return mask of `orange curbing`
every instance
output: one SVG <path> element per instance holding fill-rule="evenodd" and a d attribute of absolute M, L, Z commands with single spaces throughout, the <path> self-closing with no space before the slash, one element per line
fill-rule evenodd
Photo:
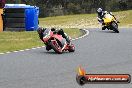
<path fill-rule="evenodd" d="M 0 32 L 4 31 L 3 30 L 3 20 L 2 19 L 3 9 L 0 8 Z"/>

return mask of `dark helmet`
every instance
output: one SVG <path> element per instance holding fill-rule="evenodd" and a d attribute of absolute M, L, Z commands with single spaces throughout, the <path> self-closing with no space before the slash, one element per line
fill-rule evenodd
<path fill-rule="evenodd" d="M 98 8 L 97 11 L 97 13 L 102 13 L 103 9 L 102 11 L 102 8 Z"/>
<path fill-rule="evenodd" d="M 51 28 L 51 31 L 55 31 L 56 29 L 55 28 Z"/>
<path fill-rule="evenodd" d="M 41 34 L 43 32 L 43 28 L 41 27 L 40 26 L 37 30 L 38 34 Z"/>
<path fill-rule="evenodd" d="M 97 11 L 98 15 L 101 15 L 103 11 L 102 8 L 98 8 Z"/>

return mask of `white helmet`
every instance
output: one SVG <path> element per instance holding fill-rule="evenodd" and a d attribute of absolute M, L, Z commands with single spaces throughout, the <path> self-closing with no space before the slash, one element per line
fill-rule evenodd
<path fill-rule="evenodd" d="M 103 11 L 102 8 L 98 8 L 97 11 L 99 13 L 101 13 Z"/>

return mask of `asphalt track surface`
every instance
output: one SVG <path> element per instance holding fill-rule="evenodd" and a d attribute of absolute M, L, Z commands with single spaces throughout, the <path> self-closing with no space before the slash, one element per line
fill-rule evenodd
<path fill-rule="evenodd" d="M 89 29 L 89 35 L 81 39 L 73 41 L 76 47 L 76 51 L 74 53 L 70 53 L 56 54 L 52 51 L 48 52 L 43 48 L 21 52 L 0 55 L 0 88 L 132 88 L 132 84 L 87 84 L 83 86 L 79 86 L 76 82 L 75 77 L 76 79 L 76 71 L 78 66 L 80 65 L 86 69 L 87 73 L 96 73 L 111 74 L 109 73 L 118 74 L 128 74 L 132 75 L 132 30 L 128 29 L 120 29 L 120 33 L 118 34 L 111 31 L 104 31 L 97 29 Z"/>

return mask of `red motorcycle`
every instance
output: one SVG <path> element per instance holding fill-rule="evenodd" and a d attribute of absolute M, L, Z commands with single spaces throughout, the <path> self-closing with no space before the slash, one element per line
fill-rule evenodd
<path fill-rule="evenodd" d="M 66 38 L 64 38 L 60 35 L 56 33 L 55 33 L 52 31 L 48 29 L 46 29 L 43 34 L 43 40 L 41 40 L 45 43 L 46 47 L 46 51 L 47 49 L 48 51 L 52 49 L 57 53 L 60 54 L 64 51 L 74 52 L 75 50 L 75 48 L 73 44 L 68 44 L 65 39 Z"/>

